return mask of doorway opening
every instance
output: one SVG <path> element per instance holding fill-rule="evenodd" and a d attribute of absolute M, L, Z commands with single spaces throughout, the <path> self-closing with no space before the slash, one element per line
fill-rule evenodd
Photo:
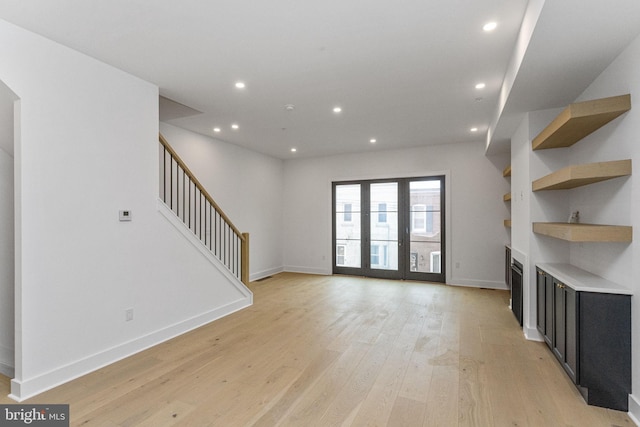
<path fill-rule="evenodd" d="M 430 176 L 430 177 L 334 182 L 332 186 L 333 208 L 333 273 L 338 274 L 360 275 L 370 277 L 445 282 L 446 273 L 445 268 L 445 176 Z"/>

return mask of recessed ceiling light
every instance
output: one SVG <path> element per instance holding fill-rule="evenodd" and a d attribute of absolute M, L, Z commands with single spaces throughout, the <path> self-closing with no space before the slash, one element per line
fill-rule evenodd
<path fill-rule="evenodd" d="M 297 152 L 297 150 L 294 146 L 294 148 L 291 148 L 291 152 Z"/>
<path fill-rule="evenodd" d="M 497 27 L 497 23 L 495 22 L 488 22 L 483 26 L 483 30 L 486 32 L 490 32 L 496 29 Z"/>
<path fill-rule="evenodd" d="M 235 123 L 231 125 L 231 128 L 235 130 L 238 130 L 239 129 L 239 125 Z"/>
<path fill-rule="evenodd" d="M 475 85 L 475 88 L 478 89 L 483 89 L 487 86 L 486 85 L 485 83 L 479 83 Z"/>
<path fill-rule="evenodd" d="M 235 83 L 235 87 L 239 89 L 244 89 L 246 86 L 244 82 L 240 81 L 239 81 Z"/>
<path fill-rule="evenodd" d="M 338 106 L 337 106 L 333 108 L 333 112 L 335 113 L 339 113 L 342 112 L 342 108 Z"/>
<path fill-rule="evenodd" d="M 472 132 L 477 132 L 478 130 L 478 128 L 477 127 L 473 127 L 469 130 Z"/>
<path fill-rule="evenodd" d="M 374 144 L 378 141 L 377 140 L 373 138 L 368 141 L 372 144 Z"/>
<path fill-rule="evenodd" d="M 221 128 L 217 127 L 216 127 L 212 129 L 214 130 L 213 131 L 217 133 L 221 132 Z"/>

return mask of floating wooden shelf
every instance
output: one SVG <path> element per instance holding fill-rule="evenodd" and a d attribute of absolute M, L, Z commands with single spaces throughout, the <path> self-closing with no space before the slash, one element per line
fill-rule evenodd
<path fill-rule="evenodd" d="M 504 177 L 508 177 L 511 176 L 511 165 L 508 165 L 503 171 L 503 175 Z"/>
<path fill-rule="evenodd" d="M 508 193 L 506 193 L 503 197 L 503 199 L 505 202 L 510 201 L 512 197 L 510 192 Z"/>
<path fill-rule="evenodd" d="M 504 226 L 506 227 L 511 228 L 512 224 L 512 222 L 509 218 L 508 220 L 504 220 Z"/>
<path fill-rule="evenodd" d="M 569 189 L 602 181 L 619 177 L 631 175 L 632 167 L 632 161 L 629 159 L 625 160 L 593 163 L 592 164 L 578 165 L 566 167 L 532 182 L 532 191 Z"/>
<path fill-rule="evenodd" d="M 539 234 L 549 236 L 555 238 L 572 242 L 632 242 L 632 226 L 622 226 L 572 223 L 547 223 L 533 222 L 533 232 Z"/>
<path fill-rule="evenodd" d="M 622 114 L 631 109 L 630 94 L 571 104 L 566 108 L 537 136 L 532 141 L 532 150 L 566 147 L 570 146 Z"/>

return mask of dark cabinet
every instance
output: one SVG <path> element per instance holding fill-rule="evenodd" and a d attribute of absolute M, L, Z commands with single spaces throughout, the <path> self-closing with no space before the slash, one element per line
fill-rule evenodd
<path fill-rule="evenodd" d="M 536 325 L 538 330 L 542 335 L 546 337 L 546 317 L 545 308 L 545 273 L 537 267 L 536 272 L 536 296 L 537 310 Z"/>
<path fill-rule="evenodd" d="M 577 334 L 576 325 L 576 292 L 558 280 L 552 278 L 553 290 L 553 318 L 552 351 L 561 363 L 563 367 L 574 383 L 577 383 L 576 373 L 577 369 Z"/>
<path fill-rule="evenodd" d="M 631 295 L 577 290 L 538 267 L 536 281 L 537 305 L 537 328 L 544 337 L 545 341 L 568 375 L 576 385 L 588 404 L 624 411 L 628 411 L 628 395 L 631 390 Z"/>
<path fill-rule="evenodd" d="M 511 286 L 511 249 L 509 245 L 505 246 L 505 283 L 509 289 Z"/>
<path fill-rule="evenodd" d="M 511 309 L 521 327 L 523 324 L 523 267 L 521 263 L 515 260 L 514 259 L 511 268 Z"/>
<path fill-rule="evenodd" d="M 549 347 L 552 347 L 553 326 L 553 319 L 554 315 L 553 310 L 554 288 L 553 281 L 553 277 L 541 269 L 537 268 L 537 329 L 543 336 L 545 341 Z"/>
<path fill-rule="evenodd" d="M 580 388 L 583 395 L 589 404 L 621 410 L 628 411 L 628 395 L 631 391 L 631 295 L 624 295 L 581 292 L 579 301 L 580 307 L 578 320 L 579 324 L 579 339 L 578 348 L 580 372 Z"/>

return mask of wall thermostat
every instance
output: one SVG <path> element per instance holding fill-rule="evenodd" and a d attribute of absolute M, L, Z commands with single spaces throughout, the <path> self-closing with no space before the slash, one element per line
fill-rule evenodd
<path fill-rule="evenodd" d="M 132 219 L 132 214 L 130 210 L 120 210 L 119 213 L 119 220 L 122 221 L 131 221 Z"/>

